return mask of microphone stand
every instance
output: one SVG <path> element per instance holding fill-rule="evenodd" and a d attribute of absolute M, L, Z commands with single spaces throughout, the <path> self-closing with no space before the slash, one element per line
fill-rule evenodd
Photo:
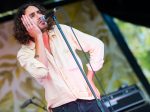
<path fill-rule="evenodd" d="M 55 15 L 53 13 L 51 16 L 54 21 L 55 22 L 57 27 L 61 34 L 64 40 L 67 45 L 67 46 L 69 49 L 73 57 L 81 72 L 84 78 L 92 93 L 97 102 L 98 107 L 100 108 L 101 112 L 104 112 L 104 110 L 102 106 L 101 101 L 97 98 L 95 93 L 88 80 L 85 73 L 82 69 L 82 68 L 79 63 L 75 55 L 74 54 L 74 53 L 69 43 L 66 38 L 66 37 L 61 28 L 58 21 L 57 20 Z"/>

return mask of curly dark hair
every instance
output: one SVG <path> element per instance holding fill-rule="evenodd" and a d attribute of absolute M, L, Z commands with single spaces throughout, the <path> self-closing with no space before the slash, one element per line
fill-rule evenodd
<path fill-rule="evenodd" d="M 28 2 L 24 4 L 20 7 L 19 7 L 17 12 L 14 18 L 14 36 L 17 41 L 21 44 L 25 44 L 24 45 L 29 43 L 30 39 L 31 41 L 35 41 L 33 39 L 28 33 L 21 20 L 22 15 L 25 13 L 26 8 L 30 6 L 34 6 L 38 8 L 41 12 L 44 16 L 45 15 L 47 11 L 41 4 L 40 6 L 40 3 L 33 1 L 35 2 Z M 51 28 L 54 23 L 55 22 L 48 22 L 48 29 L 52 29 Z M 52 17 L 50 20 L 52 21 Z"/>

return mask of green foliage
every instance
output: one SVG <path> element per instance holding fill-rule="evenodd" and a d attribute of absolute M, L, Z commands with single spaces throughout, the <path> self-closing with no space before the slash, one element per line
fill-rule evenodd
<path fill-rule="evenodd" d="M 136 25 L 121 21 L 122 20 L 115 19 L 116 22 L 121 31 L 125 38 L 126 42 L 127 42 L 129 47 L 136 58 L 143 71 L 145 74 L 145 75 L 148 79 L 150 82 L 150 64 L 149 66 L 150 62 L 150 36 L 149 38 L 150 33 L 150 29 L 148 28 Z"/>

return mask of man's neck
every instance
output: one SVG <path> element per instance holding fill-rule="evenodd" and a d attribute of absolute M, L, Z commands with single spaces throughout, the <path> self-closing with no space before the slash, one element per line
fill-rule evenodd
<path fill-rule="evenodd" d="M 51 52 L 50 48 L 49 37 L 48 32 L 46 31 L 44 32 L 43 33 L 43 40 L 45 47 L 49 50 L 47 51 Z"/>

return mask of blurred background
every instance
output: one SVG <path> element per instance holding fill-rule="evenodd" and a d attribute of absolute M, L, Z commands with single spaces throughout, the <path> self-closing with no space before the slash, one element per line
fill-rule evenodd
<path fill-rule="evenodd" d="M 60 24 L 66 24 L 98 38 L 104 42 L 105 46 L 105 55 L 103 68 L 97 72 L 94 80 L 96 85 L 100 91 L 102 96 L 102 100 L 107 107 L 112 111 L 117 112 L 150 112 L 149 108 L 150 98 L 150 28 L 150 16 L 149 9 L 146 1 L 135 2 L 127 0 L 59 0 L 35 0 L 44 5 L 47 9 L 51 10 L 57 6 L 56 16 Z M 42 87 L 23 69 L 20 66 L 16 59 L 16 55 L 18 50 L 19 50 L 20 46 L 14 39 L 13 33 L 13 19 L 18 7 L 27 1 L 23 0 L 5 0 L 0 5 L 0 112 L 42 112 L 45 110 L 42 108 L 46 106 L 44 91 Z M 87 63 L 83 53 L 78 51 L 84 65 Z M 26 101 L 31 101 L 26 107 L 22 108 L 21 107 Z M 140 8 L 143 6 L 145 8 Z"/>

